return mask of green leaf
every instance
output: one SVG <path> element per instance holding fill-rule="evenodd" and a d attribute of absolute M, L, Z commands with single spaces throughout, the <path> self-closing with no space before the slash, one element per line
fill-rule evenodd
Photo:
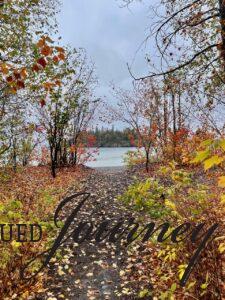
<path fill-rule="evenodd" d="M 199 145 L 205 147 L 210 145 L 214 142 L 213 141 L 212 139 L 209 139 L 204 141 Z"/>
<path fill-rule="evenodd" d="M 147 289 L 145 289 L 139 292 L 139 298 L 143 298 L 149 294 L 149 290 Z"/>
<path fill-rule="evenodd" d="M 171 286 L 170 290 L 173 292 L 175 291 L 177 287 L 176 283 L 173 283 Z"/>

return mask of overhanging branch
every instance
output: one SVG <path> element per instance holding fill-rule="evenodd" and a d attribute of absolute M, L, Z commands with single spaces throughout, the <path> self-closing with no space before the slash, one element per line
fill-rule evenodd
<path fill-rule="evenodd" d="M 144 80 L 148 78 L 152 78 L 158 76 L 164 76 L 175 72 L 179 70 L 184 68 L 194 62 L 198 57 L 202 55 L 206 52 L 220 45 L 217 43 L 215 44 L 213 44 L 207 47 L 201 51 L 195 54 L 192 58 L 180 65 L 174 68 L 164 72 L 156 73 L 152 73 L 149 75 L 143 77 L 137 78 L 132 74 L 131 70 L 129 65 L 127 63 L 128 69 L 128 70 L 130 74 L 134 80 Z"/>

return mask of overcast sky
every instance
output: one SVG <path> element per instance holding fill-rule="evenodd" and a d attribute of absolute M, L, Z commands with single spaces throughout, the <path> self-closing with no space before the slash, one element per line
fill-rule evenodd
<path fill-rule="evenodd" d="M 138 3 L 130 7 L 130 9 L 120 7 L 122 2 L 114 0 L 63 0 L 63 4 L 59 19 L 60 27 L 60 32 L 63 38 L 63 43 L 71 45 L 75 47 L 82 47 L 86 49 L 88 54 L 96 66 L 96 72 L 100 82 L 100 93 L 104 94 L 108 94 L 108 85 L 111 80 L 115 83 L 124 87 L 129 87 L 131 79 L 127 69 L 126 62 L 131 63 L 135 57 L 133 68 L 136 75 L 143 75 L 147 71 L 144 57 L 146 49 L 138 52 L 138 55 L 135 54 L 138 48 L 146 36 L 149 23 L 149 18 L 147 17 L 146 8 L 143 4 Z"/>
<path fill-rule="evenodd" d="M 110 91 L 109 85 L 112 81 L 115 85 L 130 89 L 132 80 L 127 68 L 127 63 L 132 64 L 132 70 L 135 75 L 140 76 L 146 74 L 148 69 L 144 58 L 146 52 L 153 51 L 150 47 L 142 47 L 142 50 L 137 51 L 144 40 L 148 32 L 149 24 L 152 21 L 147 13 L 147 8 L 144 4 L 136 2 L 128 8 L 121 8 L 122 0 L 63 0 L 62 9 L 59 18 L 60 33 L 63 39 L 63 44 L 69 44 L 74 47 L 82 47 L 86 49 L 88 55 L 96 66 L 96 74 L 99 79 L 99 86 L 96 92 L 99 97 L 106 97 L 107 101 L 112 102 L 113 100 Z"/>

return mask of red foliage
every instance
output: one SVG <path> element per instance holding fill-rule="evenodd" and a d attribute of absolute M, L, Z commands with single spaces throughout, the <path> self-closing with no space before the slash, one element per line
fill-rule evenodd
<path fill-rule="evenodd" d="M 25 84 L 24 81 L 18 80 L 17 83 L 18 88 L 20 89 L 24 89 L 25 88 Z"/>
<path fill-rule="evenodd" d="M 40 103 L 42 108 L 43 107 L 46 105 L 46 101 L 43 99 L 41 99 Z"/>
<path fill-rule="evenodd" d="M 39 64 L 44 68 L 46 67 L 47 63 L 46 59 L 43 57 L 42 57 L 38 59 L 37 62 Z"/>
<path fill-rule="evenodd" d="M 34 64 L 32 68 L 33 71 L 35 72 L 39 72 L 40 70 L 39 66 L 36 64 Z"/>

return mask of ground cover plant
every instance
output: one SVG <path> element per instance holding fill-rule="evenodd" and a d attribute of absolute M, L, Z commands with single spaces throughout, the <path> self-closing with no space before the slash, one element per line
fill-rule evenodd
<path fill-rule="evenodd" d="M 9 170 L 1 170 L 1 188 L 0 195 L 1 199 L 0 212 L 0 224 L 38 224 L 42 227 L 43 233 L 41 241 L 36 243 L 30 241 L 23 243 L 17 242 L 15 236 L 17 230 L 13 229 L 14 236 L 10 242 L 10 230 L 6 227 L 4 231 L 4 237 L 8 242 L 1 242 L 1 287 L 0 291 L 1 299 L 27 299 L 32 292 L 36 292 L 42 288 L 41 284 L 46 276 L 42 273 L 35 282 L 25 282 L 20 279 L 20 269 L 28 261 L 38 254 L 49 248 L 49 247 L 54 240 L 57 232 L 53 219 L 53 213 L 59 202 L 71 186 L 76 190 L 79 186 L 79 180 L 84 176 L 83 171 L 75 169 L 62 169 L 57 179 L 53 181 L 48 167 L 28 167 L 19 169 L 17 174 Z"/>

